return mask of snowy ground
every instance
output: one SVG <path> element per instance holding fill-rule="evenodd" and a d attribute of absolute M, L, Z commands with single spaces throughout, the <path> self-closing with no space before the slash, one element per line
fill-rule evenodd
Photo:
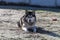
<path fill-rule="evenodd" d="M 49 9 L 45 10 L 47 9 L 43 10 L 37 10 L 36 13 L 37 21 L 36 26 L 39 27 L 37 33 L 27 33 L 21 30 L 20 29 L 17 25 L 17 23 L 22 16 L 24 15 L 25 11 L 26 10 L 22 10 L 18 9 L 20 10 L 14 9 L 7 9 L 1 8 L 0 11 L 0 40 L 60 40 L 60 10 L 59 12 L 60 9 Z M 52 21 L 53 18 L 57 18 L 57 21 Z"/>

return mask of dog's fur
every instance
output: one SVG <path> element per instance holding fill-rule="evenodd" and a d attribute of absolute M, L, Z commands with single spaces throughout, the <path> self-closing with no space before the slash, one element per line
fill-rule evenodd
<path fill-rule="evenodd" d="M 36 28 L 35 25 L 36 21 L 36 17 L 35 12 L 31 11 L 26 11 L 25 15 L 22 17 L 21 18 L 19 22 L 18 21 L 18 25 L 22 30 L 27 31 L 28 31 L 28 29 L 32 27 L 34 32 L 36 32 Z"/>

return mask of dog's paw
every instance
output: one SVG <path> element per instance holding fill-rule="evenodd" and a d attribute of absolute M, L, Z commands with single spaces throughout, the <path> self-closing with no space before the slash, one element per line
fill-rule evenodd
<path fill-rule="evenodd" d="M 35 28 L 34 27 L 33 32 L 35 32 L 36 34 L 37 29 Z"/>
<path fill-rule="evenodd" d="M 37 33 L 35 32 L 37 31 L 36 27 L 33 27 L 33 32 Z"/>
<path fill-rule="evenodd" d="M 36 33 L 37 32 L 37 28 L 35 27 L 30 27 L 32 28 L 28 28 L 29 33 L 30 32 L 32 32 Z"/>
<path fill-rule="evenodd" d="M 22 30 L 26 32 L 28 32 L 27 28 L 23 27 L 22 26 Z"/>

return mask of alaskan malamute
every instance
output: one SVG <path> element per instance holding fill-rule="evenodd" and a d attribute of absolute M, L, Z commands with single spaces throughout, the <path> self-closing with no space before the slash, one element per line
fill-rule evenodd
<path fill-rule="evenodd" d="M 35 11 L 29 10 L 27 11 L 26 9 L 26 12 L 24 16 L 22 17 L 21 18 L 19 22 L 18 21 L 18 26 L 23 30 L 27 32 L 28 32 L 29 29 L 32 28 L 34 33 L 35 31 L 36 33 L 36 28 L 35 24 L 36 22 L 36 18 Z"/>

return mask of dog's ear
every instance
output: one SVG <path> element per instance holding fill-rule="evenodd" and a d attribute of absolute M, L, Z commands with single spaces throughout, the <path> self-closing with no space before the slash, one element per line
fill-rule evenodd
<path fill-rule="evenodd" d="M 25 10 L 25 14 L 28 14 L 28 12 L 29 11 Z"/>
<path fill-rule="evenodd" d="M 35 15 L 35 10 L 33 10 L 33 15 Z"/>
<path fill-rule="evenodd" d="M 35 15 L 35 10 L 25 10 L 25 14 L 31 14 Z"/>

